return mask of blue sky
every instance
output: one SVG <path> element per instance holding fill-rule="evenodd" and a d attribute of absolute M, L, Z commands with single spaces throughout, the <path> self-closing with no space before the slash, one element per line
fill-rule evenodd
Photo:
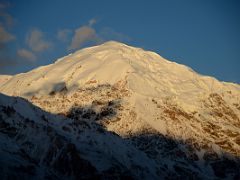
<path fill-rule="evenodd" d="M 240 83 L 240 1 L 236 0 L 143 0 L 123 0 L 119 1 L 109 0 L 88 0 L 84 1 L 76 0 L 24 0 L 20 1 L 8 0 L 4 1 L 0 0 L 0 74 L 13 74 L 27 71 L 38 66 L 53 63 L 56 59 L 87 46 L 98 44 L 110 40 L 115 40 L 156 52 L 165 58 L 191 67 L 200 74 L 209 75 L 213 76 L 220 80 Z"/>

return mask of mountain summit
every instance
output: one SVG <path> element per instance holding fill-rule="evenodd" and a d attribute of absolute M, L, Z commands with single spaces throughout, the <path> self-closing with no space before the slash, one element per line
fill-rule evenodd
<path fill-rule="evenodd" d="M 118 135 L 122 142 L 116 145 L 128 148 L 125 143 L 130 144 L 128 152 L 137 152 L 140 158 L 143 152 L 147 168 L 152 170 L 143 171 L 145 179 L 158 177 L 171 178 L 209 178 L 238 178 L 240 170 L 240 86 L 233 83 L 221 82 L 212 77 L 199 75 L 189 67 L 169 61 L 155 53 L 113 41 L 97 46 L 83 49 L 59 59 L 55 63 L 35 69 L 31 71 L 10 77 L 0 76 L 0 92 L 10 96 L 21 96 L 45 112 L 69 119 L 74 122 L 70 128 L 62 128 L 69 133 L 77 136 L 73 126 L 87 127 L 83 122 L 93 123 L 100 127 L 101 131 L 111 132 Z M 108 170 L 109 166 L 116 168 L 116 161 L 112 163 L 100 156 L 92 156 L 84 149 L 85 157 L 95 169 L 96 174 Z M 133 168 L 129 175 L 137 179 L 141 176 L 137 170 Z M 77 141 L 73 140 L 78 152 L 82 151 Z M 140 162 L 136 160 L 131 165 L 141 167 Z M 113 157 L 119 162 L 118 156 L 117 152 L 113 151 Z M 124 171 L 124 165 L 118 166 L 119 170 L 115 173 Z M 107 143 L 108 152 L 114 147 Z M 50 117 L 50 121 L 56 121 L 56 119 Z M 85 135 L 78 133 L 80 138 Z M 96 163 L 100 158 L 102 163 Z M 111 133 L 105 137 L 112 137 Z M 98 138 L 97 144 L 101 142 Z M 13 106 L 9 105 L 5 108 Z"/>

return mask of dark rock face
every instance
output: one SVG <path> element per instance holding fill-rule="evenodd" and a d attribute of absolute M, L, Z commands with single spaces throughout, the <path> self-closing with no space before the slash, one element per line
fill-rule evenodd
<path fill-rule="evenodd" d="M 238 163 L 235 161 L 227 159 L 222 159 L 211 163 L 211 166 L 213 170 L 215 175 L 220 178 L 225 178 L 229 175 L 233 178 L 237 179 L 240 178 L 240 166 L 238 161 Z"/>
<path fill-rule="evenodd" d="M 218 178 L 223 179 L 227 178 L 234 179 L 238 179 L 240 176 L 240 161 L 239 157 L 232 157 L 232 159 L 226 155 L 219 157 L 216 153 L 211 150 L 205 152 L 202 158 L 205 162 L 199 166 L 199 160 L 198 156 L 194 152 L 194 148 L 190 145 L 180 141 L 175 141 L 160 134 L 155 133 L 151 132 L 146 132 L 143 134 L 134 135 L 128 138 L 136 147 L 147 154 L 149 158 L 154 159 L 158 163 L 159 167 L 159 174 L 164 175 L 164 179 L 201 179 L 206 178 L 211 179 Z M 170 160 L 171 165 L 167 164 Z M 206 170 L 206 174 L 202 173 Z M 209 172 L 213 172 L 210 176 Z M 205 168 L 200 167 L 205 165 Z"/>
<path fill-rule="evenodd" d="M 74 144 L 70 143 L 64 147 L 60 153 L 57 158 L 52 165 L 55 170 L 60 173 L 66 176 L 66 177 L 70 177 L 72 176 L 77 179 L 87 179 L 93 176 L 95 176 L 97 171 L 95 167 L 91 165 L 91 164 L 89 161 L 82 159 Z"/>

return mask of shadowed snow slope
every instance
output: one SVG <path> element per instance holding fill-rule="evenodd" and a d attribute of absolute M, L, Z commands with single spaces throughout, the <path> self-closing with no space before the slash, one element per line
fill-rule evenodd
<path fill-rule="evenodd" d="M 106 131 L 96 123 L 82 120 L 72 119 L 48 113 L 33 105 L 26 100 L 18 97 L 10 97 L 0 94 L 0 171 L 1 179 L 97 179 L 114 179 L 118 178 L 149 179 L 157 178 L 156 173 L 156 166 L 153 160 L 147 158 L 146 154 L 137 149 L 132 145 L 115 134 Z"/>
<path fill-rule="evenodd" d="M 52 114 L 59 114 L 71 119 L 84 120 L 98 124 L 106 130 L 114 132 L 143 152 L 157 164 L 157 174 L 171 179 L 176 176 L 180 178 L 186 177 L 190 178 L 195 177 L 203 178 L 220 177 L 239 177 L 240 135 L 240 88 L 239 84 L 221 82 L 212 77 L 199 75 L 188 67 L 167 60 L 155 53 L 116 42 L 111 41 L 101 45 L 84 49 L 59 59 L 53 64 L 35 69 L 29 72 L 13 76 L 0 82 L 0 92 L 12 96 L 20 96 L 26 98 L 35 105 Z M 228 163 L 228 168 L 223 165 Z"/>

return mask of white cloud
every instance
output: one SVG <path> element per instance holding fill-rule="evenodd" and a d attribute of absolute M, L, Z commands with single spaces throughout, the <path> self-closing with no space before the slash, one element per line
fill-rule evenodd
<path fill-rule="evenodd" d="M 31 49 L 36 52 L 42 52 L 42 51 L 50 49 L 52 47 L 52 43 L 51 42 L 46 40 L 45 38 L 44 40 L 44 36 L 43 32 L 37 29 L 32 30 L 27 36 L 26 41 L 26 42 Z"/>
<path fill-rule="evenodd" d="M 83 26 L 75 30 L 75 33 L 73 37 L 70 45 L 69 48 L 71 50 L 77 49 L 81 47 L 84 43 L 92 41 L 96 41 L 97 37 L 96 32 L 92 27 L 88 26 Z"/>
<path fill-rule="evenodd" d="M 15 37 L 13 35 L 6 31 L 4 27 L 0 25 L 0 43 L 6 43 L 15 39 Z"/>
<path fill-rule="evenodd" d="M 32 62 L 36 60 L 37 58 L 36 57 L 32 52 L 25 49 L 19 49 L 17 52 L 17 54 L 19 57 L 29 61 L 33 61 Z"/>
<path fill-rule="evenodd" d="M 63 30 L 59 30 L 57 34 L 57 38 L 61 41 L 65 42 L 68 41 L 69 37 L 69 35 L 70 35 L 72 31 L 69 29 L 61 29 Z"/>

